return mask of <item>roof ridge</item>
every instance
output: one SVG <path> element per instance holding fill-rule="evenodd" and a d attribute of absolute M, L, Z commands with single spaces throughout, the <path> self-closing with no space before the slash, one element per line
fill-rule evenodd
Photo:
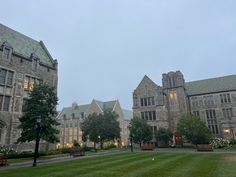
<path fill-rule="evenodd" d="M 222 76 L 209 78 L 205 79 L 196 80 L 194 81 L 189 81 L 185 83 L 192 83 L 202 81 L 204 81 L 216 79 L 224 78 L 232 76 L 236 76 L 236 74 L 232 74 L 230 75 Z"/>
<path fill-rule="evenodd" d="M 41 41 L 38 41 L 32 38 L 33 37 L 26 36 L 26 35 L 11 28 L 2 24 L 1 22 L 0 25 L 4 26 L 3 27 L 8 29 L 9 30 L 14 31 L 12 32 L 19 34 L 17 35 L 21 35 L 25 37 L 38 43 Z"/>

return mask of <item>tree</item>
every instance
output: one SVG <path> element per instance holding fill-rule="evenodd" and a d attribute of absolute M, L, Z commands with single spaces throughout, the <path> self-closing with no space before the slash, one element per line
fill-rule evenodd
<path fill-rule="evenodd" d="M 156 137 L 157 141 L 161 144 L 159 145 L 168 146 L 169 142 L 172 138 L 173 137 L 173 133 L 168 129 L 161 127 L 157 130 L 156 135 Z"/>
<path fill-rule="evenodd" d="M 86 141 L 89 137 L 89 141 L 90 140 L 94 142 L 94 150 L 95 148 L 95 144 L 99 142 L 99 118 L 100 116 L 98 114 L 94 113 L 92 115 L 91 113 L 88 117 L 87 116 L 84 120 L 81 125 L 81 128 L 83 133 L 82 137 L 83 141 Z"/>
<path fill-rule="evenodd" d="M 95 143 L 101 142 L 100 143 L 101 149 L 103 148 L 103 144 L 104 142 L 116 139 L 120 137 L 120 130 L 119 123 L 117 120 L 118 116 L 115 112 L 108 110 L 106 110 L 102 113 L 104 114 L 98 114 L 94 113 L 94 114 L 88 116 L 81 125 L 81 128 L 83 132 L 83 139 L 85 142 L 89 136 L 89 139 Z"/>
<path fill-rule="evenodd" d="M 193 144 L 208 144 L 210 141 L 212 137 L 212 134 L 210 129 L 208 128 L 204 122 L 199 119 L 201 118 L 191 115 L 190 115 L 183 117 L 179 122 L 177 128 L 180 133 L 185 136 L 185 138 L 191 142 Z"/>
<path fill-rule="evenodd" d="M 40 125 L 39 142 L 41 138 L 47 142 L 53 143 L 58 141 L 58 139 L 57 135 L 59 132 L 56 128 L 59 124 L 56 120 L 55 118 L 57 114 L 56 109 L 56 107 L 58 99 L 56 94 L 55 89 L 47 85 L 46 83 L 40 82 L 39 84 L 34 86 L 33 90 L 29 93 L 29 98 L 27 101 L 26 105 L 24 105 L 24 110 L 22 115 L 20 119 L 20 125 L 17 127 L 22 130 L 20 138 L 19 137 L 17 141 L 18 143 L 23 142 L 28 142 L 32 141 L 36 139 L 36 131 L 37 119 L 41 119 Z"/>
<path fill-rule="evenodd" d="M 150 141 L 151 139 L 152 141 L 153 135 L 151 126 L 148 125 L 146 120 L 142 119 L 138 117 L 134 117 L 133 119 L 132 117 L 130 124 L 131 126 L 130 131 L 130 135 L 132 139 L 134 142 L 139 144 L 141 148 L 142 143 L 145 143 Z"/>

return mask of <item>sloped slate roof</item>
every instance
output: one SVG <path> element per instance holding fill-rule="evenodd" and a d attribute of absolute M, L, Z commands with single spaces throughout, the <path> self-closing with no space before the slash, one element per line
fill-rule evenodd
<path fill-rule="evenodd" d="M 104 102 L 96 100 L 95 101 L 103 111 L 107 109 L 113 110 L 114 107 L 116 103 L 116 100 Z"/>
<path fill-rule="evenodd" d="M 91 104 L 86 104 L 88 105 L 83 105 L 77 106 L 73 108 L 74 107 L 67 107 L 63 108 L 59 116 L 59 118 L 63 118 L 63 115 L 66 115 L 67 118 L 72 118 L 72 114 L 76 115 L 75 116 L 75 118 L 81 117 L 81 113 L 84 112 L 86 112 L 90 105 Z"/>
<path fill-rule="evenodd" d="M 72 118 L 72 114 L 76 115 L 75 116 L 75 118 L 77 118 L 81 117 L 81 113 L 83 112 L 86 113 L 91 104 L 87 104 L 85 105 L 78 105 L 74 107 L 72 105 L 71 107 L 67 107 L 63 108 L 58 117 L 59 119 L 64 117 L 62 116 L 65 115 L 66 115 L 67 118 Z M 106 109 L 114 110 L 113 109 L 116 103 L 116 100 L 112 101 L 103 102 L 101 101 L 95 100 L 96 102 L 103 111 Z"/>
<path fill-rule="evenodd" d="M 7 42 L 13 49 L 13 53 L 20 55 L 26 58 L 30 58 L 31 54 L 34 53 L 39 57 L 41 63 L 42 62 L 44 64 L 52 67 L 53 66 L 53 62 L 51 57 L 47 50 L 48 49 L 44 49 L 44 44 L 24 35 L 9 28 L 1 24 L 0 25 L 0 48 L 4 42 Z"/>
<path fill-rule="evenodd" d="M 220 77 L 196 81 L 190 82 L 186 82 L 185 86 L 188 95 L 195 95 L 211 93 L 218 92 L 227 91 L 236 90 L 236 75 L 230 75 L 228 76 Z"/>

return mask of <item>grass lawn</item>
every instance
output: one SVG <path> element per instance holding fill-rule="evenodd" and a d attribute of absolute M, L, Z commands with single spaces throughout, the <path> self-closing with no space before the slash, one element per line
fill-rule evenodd
<path fill-rule="evenodd" d="M 81 159 L 48 165 L 10 170 L 0 170 L 0 177 L 8 177 L 12 176 L 21 177 L 75 177 L 79 176 L 88 177 L 153 177 L 236 177 L 236 154 L 224 153 L 218 153 L 220 154 L 212 153 L 178 153 L 170 152 L 172 153 L 160 152 L 138 152 L 134 153 L 125 153 L 117 155 L 113 155 L 98 157 Z"/>

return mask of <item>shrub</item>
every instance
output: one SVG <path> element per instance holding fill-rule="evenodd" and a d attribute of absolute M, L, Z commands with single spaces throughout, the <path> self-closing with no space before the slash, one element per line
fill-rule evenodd
<path fill-rule="evenodd" d="M 220 138 L 216 138 L 211 141 L 211 145 L 215 148 L 227 148 L 231 147 L 231 141 L 227 139 Z"/>
<path fill-rule="evenodd" d="M 103 149 L 108 150 L 113 148 L 117 148 L 118 147 L 114 144 L 112 143 L 108 145 Z"/>
<path fill-rule="evenodd" d="M 177 128 L 180 133 L 189 141 L 193 144 L 209 144 L 210 140 L 212 139 L 212 135 L 211 131 L 206 125 L 206 123 L 201 120 L 199 119 L 201 118 L 191 115 L 190 115 L 183 117 L 179 122 Z"/>
<path fill-rule="evenodd" d="M 61 152 L 62 154 L 67 153 L 71 153 L 72 149 L 72 148 L 63 147 L 62 149 L 61 147 Z"/>
<path fill-rule="evenodd" d="M 94 151 L 94 148 L 92 147 L 84 146 L 83 149 L 84 147 L 84 151 Z"/>

